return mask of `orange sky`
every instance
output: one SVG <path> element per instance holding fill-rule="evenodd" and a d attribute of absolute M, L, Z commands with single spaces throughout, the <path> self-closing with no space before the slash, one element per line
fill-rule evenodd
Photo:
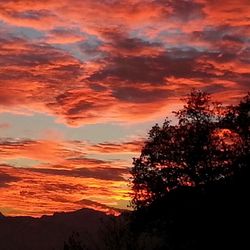
<path fill-rule="evenodd" d="M 50 0 L 37 1 L 33 0 L 0 0 L 0 193 L 0 211 L 6 215 L 26 215 L 39 216 L 57 211 L 67 211 L 89 206 L 107 212 L 107 206 L 125 209 L 129 201 L 128 170 L 132 163 L 132 158 L 139 155 L 142 142 L 151 126 L 156 122 L 161 122 L 167 116 L 173 117 L 171 111 L 179 108 L 181 104 L 179 98 L 186 94 L 194 87 L 211 93 L 216 100 L 226 103 L 234 103 L 250 89 L 250 0 L 69 0 L 54 1 Z"/>

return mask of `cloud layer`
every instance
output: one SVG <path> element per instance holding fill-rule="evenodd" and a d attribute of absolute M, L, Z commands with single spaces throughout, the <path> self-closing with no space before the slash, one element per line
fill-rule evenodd
<path fill-rule="evenodd" d="M 109 213 L 118 213 L 114 210 L 107 209 L 107 206 L 125 208 L 129 201 L 128 172 L 128 166 L 132 163 L 126 160 L 109 159 L 121 154 L 139 154 L 140 141 L 129 141 L 122 143 L 104 143 L 92 145 L 77 141 L 60 141 L 55 142 L 51 141 L 13 140 L 7 139 L 0 142 L 0 178 L 1 200 L 0 210 L 10 215 L 25 215 L 40 216 L 43 214 L 50 214 L 56 211 L 67 211 L 81 208 L 82 207 L 91 207 Z M 105 155 L 107 159 L 90 158 L 91 154 Z"/>
<path fill-rule="evenodd" d="M 250 89 L 250 7 L 249 0 L 219 0 L 215 1 L 211 0 L 84 0 L 39 1 L 29 0 L 0 0 L 0 114 L 9 113 L 16 115 L 31 116 L 38 113 L 53 117 L 56 122 L 68 127 L 76 128 L 88 124 L 121 124 L 125 126 L 132 124 L 142 124 L 168 115 L 173 107 L 180 105 L 179 99 L 193 88 L 198 88 L 212 93 L 218 101 L 234 103 Z M 32 208 L 37 210 L 36 216 L 62 208 L 66 210 L 74 209 L 81 205 L 76 201 L 85 200 L 118 206 L 128 199 L 127 177 L 132 155 L 140 152 L 141 140 L 104 142 L 95 144 L 79 140 L 42 140 L 10 138 L 2 138 L 0 142 L 0 156 L 2 164 L 0 168 L 1 208 L 9 214 L 32 214 Z M 0 133 L 12 129 L 12 123 L 0 121 Z M 122 154 L 127 160 L 117 160 Z"/>
<path fill-rule="evenodd" d="M 143 120 L 151 117 L 170 102 L 194 87 L 222 94 L 231 91 L 230 97 L 237 97 L 249 89 L 249 5 L 248 1 L 218 1 L 202 0 L 190 1 L 141 1 L 137 0 L 123 1 L 73 1 L 64 0 L 57 4 L 47 0 L 40 3 L 29 0 L 22 1 L 1 1 L 0 21 L 2 19 L 0 44 L 1 62 L 1 94 L 0 103 L 2 111 L 35 110 L 55 115 L 61 121 L 74 126 L 102 121 L 110 121 L 129 122 L 133 120 Z M 143 113 L 146 108 L 149 112 Z"/>

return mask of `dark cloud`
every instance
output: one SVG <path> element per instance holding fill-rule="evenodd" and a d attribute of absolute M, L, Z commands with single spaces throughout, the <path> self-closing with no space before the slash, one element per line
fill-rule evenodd
<path fill-rule="evenodd" d="M 117 98 L 118 100 L 130 103 L 148 103 L 160 101 L 160 100 L 168 98 L 172 93 L 173 92 L 168 90 L 162 89 L 142 89 L 134 87 L 127 87 L 123 86 L 125 87 L 118 87 L 113 90 L 113 96 Z"/>
<path fill-rule="evenodd" d="M 227 34 L 223 36 L 222 39 L 226 41 L 232 42 L 240 44 L 243 44 L 245 42 L 244 39 L 245 41 L 244 37 L 240 37 L 236 35 L 233 35 Z"/>
<path fill-rule="evenodd" d="M 159 43 L 146 41 L 136 37 L 130 37 L 127 33 L 126 35 L 126 31 L 121 31 L 121 30 L 117 28 L 115 29 L 102 29 L 100 32 L 102 36 L 105 40 L 105 44 L 103 44 L 115 52 L 119 53 L 120 52 L 135 52 L 140 53 L 140 52 L 149 50 L 150 51 L 155 48 L 155 49 L 159 48 L 161 44 Z"/>
<path fill-rule="evenodd" d="M 163 85 L 167 83 L 166 78 L 172 76 L 179 78 L 195 78 L 193 77 L 202 78 L 208 77 L 211 75 L 203 71 L 199 71 L 197 68 L 197 60 L 202 57 L 208 55 L 212 57 L 218 56 L 220 52 L 213 52 L 209 53 L 200 51 L 192 48 L 174 48 L 155 56 L 112 56 L 112 53 L 106 60 L 105 67 L 88 78 L 91 81 L 104 81 L 112 78 L 115 83 L 120 81 L 128 86 L 131 84 L 137 87 L 140 92 L 140 85 L 136 86 L 135 84 L 148 83 L 152 85 Z M 115 88 L 113 93 L 116 93 L 116 89 L 121 88 L 115 84 L 110 87 Z M 132 92 L 135 89 L 131 88 Z"/>
<path fill-rule="evenodd" d="M 92 75 L 89 79 L 92 81 L 102 81 L 106 79 L 111 78 L 118 79 L 122 81 L 127 81 L 128 84 L 144 83 L 159 84 L 164 84 L 164 78 L 170 73 L 181 76 L 189 74 L 188 62 L 184 60 L 169 60 L 168 56 L 164 54 L 156 57 L 143 56 L 113 57 L 107 58 L 106 63 L 104 69 Z M 174 72 L 170 71 L 174 68 Z"/>
<path fill-rule="evenodd" d="M 4 173 L 0 171 L 0 188 L 8 186 L 10 183 L 19 181 L 20 179 L 17 177 L 12 176 L 8 174 Z"/>
<path fill-rule="evenodd" d="M 48 169 L 36 168 L 30 169 L 30 171 L 35 172 L 43 173 L 44 174 L 57 175 L 73 177 L 87 178 L 91 178 L 103 180 L 122 181 L 126 180 L 122 177 L 123 174 L 127 174 L 128 173 L 127 169 L 116 168 L 110 167 L 101 167 L 89 168 L 85 167 L 87 168 L 79 168 L 70 170 L 62 169 L 54 169 L 46 168 Z"/>
<path fill-rule="evenodd" d="M 0 138 L 0 147 L 4 148 L 4 147 L 8 148 L 12 147 L 15 148 L 22 147 L 26 145 L 31 145 L 37 142 L 34 141 L 29 139 L 26 139 L 18 140 L 7 138 L 8 139 L 4 138 Z"/>
<path fill-rule="evenodd" d="M 74 107 L 73 107 L 68 110 L 67 109 L 67 114 L 70 115 L 75 115 L 80 114 L 84 111 L 93 109 L 95 105 L 94 103 L 85 101 L 83 100 L 84 101 L 80 101 L 75 104 Z"/>
<path fill-rule="evenodd" d="M 86 34 L 86 42 L 82 41 L 75 47 L 55 47 L 45 41 L 33 43 L 9 33 L 1 31 L 0 48 L 0 63 L 5 66 L 0 69 L 2 83 L 0 104 L 5 108 L 26 106 L 32 109 L 43 110 L 56 115 L 72 125 L 97 119 L 111 107 L 118 108 L 126 104 L 159 103 L 177 93 L 171 90 L 181 88 L 181 82 L 177 87 L 175 82 L 169 78 L 197 81 L 211 84 L 211 88 L 223 90 L 223 86 L 219 89 L 215 79 L 235 81 L 238 90 L 248 77 L 247 71 L 239 68 L 247 67 L 249 42 L 246 24 L 234 25 L 222 22 L 210 25 L 213 15 L 208 9 L 214 4 L 204 1 L 182 1 L 148 1 L 153 15 L 139 11 L 143 6 L 141 1 L 131 1 L 130 7 L 124 2 L 111 2 L 107 3 L 86 1 L 82 7 L 86 5 L 87 9 L 94 5 L 104 15 L 108 5 L 119 11 L 120 16 L 134 18 L 131 22 L 120 26 L 110 24 L 88 27 L 85 32 L 80 26 L 70 26 L 64 25 L 52 27 L 46 34 L 55 42 L 59 40 L 76 41 Z M 20 3 L 20 10 L 16 10 L 12 4 L 5 9 L 17 14 L 14 18 L 37 20 L 50 16 L 56 16 L 53 6 L 45 2 L 43 8 L 39 7 L 27 9 L 25 5 Z M 189 32 L 179 22 L 196 21 L 202 18 L 201 27 L 192 28 L 191 23 Z M 134 9 L 143 21 L 141 30 L 132 28 L 138 21 L 128 10 Z M 227 7 L 219 3 L 218 12 L 234 15 L 230 12 L 226 12 Z M 78 52 L 84 54 L 82 62 L 74 57 Z M 169 38 L 173 40 L 170 47 L 166 42 Z M 91 23 L 91 18 L 87 15 L 87 25 Z M 222 64 L 236 63 L 226 67 Z M 150 30 L 148 26 L 151 21 L 153 25 Z M 121 119 L 128 115 L 120 114 Z M 181 43 L 177 40 L 181 37 L 183 39 Z M 141 35 L 145 28 L 146 34 Z M 174 26 L 168 27 L 168 22 Z M 77 15 L 77 8 L 73 11 Z M 156 33 L 152 37 L 151 31 Z M 65 1 L 65 7 L 69 2 Z"/>
<path fill-rule="evenodd" d="M 79 184 L 75 184 L 57 183 L 51 183 L 47 182 L 49 183 L 44 183 L 41 188 L 45 189 L 44 190 L 44 192 L 62 192 L 68 194 L 70 194 L 82 191 L 86 191 L 87 189 L 88 188 L 84 186 Z"/>
<path fill-rule="evenodd" d="M 111 162 L 101 160 L 99 159 L 95 159 L 83 157 L 78 156 L 80 157 L 69 158 L 67 159 L 68 161 L 77 163 L 82 164 L 80 163 L 84 164 L 83 163 L 87 165 L 93 165 L 108 164 Z"/>
<path fill-rule="evenodd" d="M 144 143 L 144 139 L 139 140 L 138 138 L 137 140 L 131 141 L 127 141 L 119 143 L 105 142 L 89 146 L 88 149 L 90 152 L 92 151 L 100 153 L 113 153 L 136 152 L 136 153 L 140 151 Z"/>
<path fill-rule="evenodd" d="M 20 12 L 11 12 L 7 13 L 12 17 L 15 18 L 35 20 L 39 20 L 44 18 L 47 17 L 53 16 L 53 15 L 50 11 L 46 10 L 42 9 L 44 10 L 31 10 Z"/>
<path fill-rule="evenodd" d="M 177 1 L 168 1 L 170 2 L 170 6 L 173 8 L 173 12 L 172 13 L 173 17 L 184 22 L 193 21 L 197 19 L 201 19 L 205 17 L 205 14 L 203 10 L 204 5 L 200 3 L 194 2 L 196 1 L 179 0 Z"/>

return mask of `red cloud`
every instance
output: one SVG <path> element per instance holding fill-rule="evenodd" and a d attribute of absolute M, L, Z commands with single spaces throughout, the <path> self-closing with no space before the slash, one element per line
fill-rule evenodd
<path fill-rule="evenodd" d="M 59 121 L 71 126 L 78 126 L 100 122 L 138 123 L 169 115 L 171 111 L 180 105 L 179 98 L 195 87 L 212 93 L 220 100 L 233 103 L 249 90 L 250 70 L 249 18 L 250 6 L 248 0 L 216 1 L 204 0 L 184 1 L 159 1 L 143 0 L 102 1 L 82 0 L 42 1 L 25 0 L 19 1 L 7 0 L 1 1 L 0 16 L 0 112 L 15 112 L 24 113 L 42 112 L 53 116 Z M 7 164 L 16 159 L 24 158 L 42 162 L 33 169 L 16 169 L 5 165 L 1 165 L 1 205 L 4 209 L 15 206 L 16 210 L 8 214 L 32 214 L 34 210 L 37 215 L 62 210 L 73 210 L 81 207 L 76 202 L 83 199 L 109 204 L 128 200 L 127 173 L 128 162 L 105 160 L 110 155 L 114 157 L 119 154 L 136 154 L 140 151 L 141 141 L 109 142 L 92 145 L 80 142 L 54 141 L 50 135 L 50 140 L 22 140 L 8 139 L 0 141 L 0 154 L 2 162 Z M 97 154 L 101 159 L 90 158 Z M 0 128 L 9 128 L 3 123 Z M 30 207 L 25 203 L 24 196 L 28 201 Z"/>
<path fill-rule="evenodd" d="M 100 155 L 105 154 L 111 154 L 115 157 L 116 154 L 129 153 L 138 154 L 142 141 L 139 140 L 116 143 L 109 142 L 92 145 L 78 141 L 59 141 L 55 142 L 51 141 L 13 140 L 1 140 L 0 147 L 0 156 L 3 163 L 12 159 L 16 159 L 15 167 L 4 164 L 0 164 L 0 183 L 1 193 L 0 204 L 1 202 L 0 210 L 10 206 L 16 209 L 12 211 L 5 211 L 10 215 L 28 215 L 39 216 L 43 214 L 51 214 L 57 211 L 69 211 L 86 207 L 91 207 L 109 213 L 117 213 L 111 209 L 106 206 L 121 207 L 120 203 L 127 204 L 129 199 L 129 188 L 127 183 L 129 174 L 128 168 L 131 163 L 114 160 L 113 161 L 96 159 Z M 43 161 L 37 165 L 28 168 L 24 166 L 20 167 L 18 164 L 18 158 L 34 159 Z M 87 199 L 93 202 L 82 203 L 78 200 Z M 95 159 L 89 158 L 86 155 L 96 154 Z M 27 207 L 27 203 L 31 204 Z"/>
<path fill-rule="evenodd" d="M 64 0 L 59 3 L 49 1 L 37 2 L 30 0 L 26 0 L 22 1 L 6 1 L 1 4 L 2 9 L 0 13 L 0 18 L 13 25 L 31 27 L 41 29 L 49 29 L 53 27 L 66 25 L 72 27 L 77 23 L 82 24 L 82 28 L 93 33 L 98 33 L 98 28 L 116 24 L 118 28 L 120 24 L 130 25 L 134 25 L 135 22 L 141 25 L 145 22 L 148 22 L 155 19 L 157 20 L 163 14 L 167 14 L 171 9 L 168 4 L 164 5 L 149 1 L 145 5 L 145 2 L 132 0 L 128 1 L 119 1 L 113 2 L 84 0 L 86 1 L 74 0 L 73 5 L 71 0 Z"/>
<path fill-rule="evenodd" d="M 38 2 L 26 1 L 5 1 L 2 5 L 0 19 L 12 25 L 32 27 L 39 30 L 43 28 L 44 36 L 32 43 L 14 33 L 8 34 L 6 30 L 1 32 L 0 49 L 1 76 L 0 105 L 2 111 L 27 112 L 37 111 L 44 112 L 57 116 L 59 120 L 73 126 L 89 123 L 114 121 L 125 122 L 134 122 L 152 119 L 176 100 L 177 96 L 184 94 L 183 87 L 190 89 L 199 83 L 201 89 L 207 89 L 207 82 L 212 92 L 245 91 L 249 80 L 248 59 L 247 19 L 242 15 L 248 11 L 247 1 L 243 1 L 240 5 L 235 1 L 225 5 L 220 0 L 216 9 L 211 1 L 150 1 L 146 4 L 142 1 L 117 1 L 113 2 L 93 1 L 74 1 L 74 5 L 68 0 L 63 0 L 60 4 L 49 1 Z M 215 18 L 215 12 L 225 14 L 225 20 Z M 60 49 L 50 44 L 61 44 Z M 234 85 L 225 85 L 230 80 Z M 84 19 L 82 14 L 84 9 Z"/>
<path fill-rule="evenodd" d="M 204 13 L 205 11 L 206 17 L 205 22 L 209 25 L 219 25 L 224 24 L 222 25 L 241 26 L 246 26 L 250 24 L 250 21 L 248 17 L 250 12 L 249 0 L 243 0 L 239 1 L 235 0 L 227 1 L 227 3 L 223 0 L 216 1 L 198 0 L 197 1 L 202 3 L 204 7 L 203 8 Z"/>
<path fill-rule="evenodd" d="M 0 152 L 1 160 L 7 159 L 24 158 L 28 158 L 41 161 L 48 162 L 59 162 L 62 158 L 62 154 L 66 158 L 75 156 L 76 152 L 68 150 L 64 145 L 58 142 L 48 141 L 42 141 L 22 140 L 0 140 Z"/>
<path fill-rule="evenodd" d="M 98 180 L 91 178 L 75 177 L 63 175 L 57 175 L 46 173 L 32 171 L 32 169 L 18 169 L 3 165 L 0 166 L 1 171 L 0 178 L 3 183 L 7 183 L 7 185 L 0 185 L 1 191 L 1 201 L 0 210 L 9 215 L 29 215 L 38 217 L 44 214 L 52 214 L 58 211 L 70 211 L 82 208 L 83 207 L 91 207 L 101 211 L 104 211 L 108 213 L 115 212 L 115 210 L 107 209 L 105 205 L 110 205 L 111 201 L 114 205 L 122 200 L 126 202 L 129 198 L 127 193 L 128 189 L 126 181 Z M 95 201 L 93 204 L 85 204 L 79 201 L 85 199 Z M 101 204 L 97 206 L 97 201 L 102 201 L 103 206 Z"/>
<path fill-rule="evenodd" d="M 129 141 L 120 143 L 110 143 L 106 142 L 97 144 L 95 145 L 91 145 L 88 147 L 87 148 L 88 152 L 102 153 L 106 154 L 106 153 L 110 154 L 121 153 L 133 153 L 138 154 L 140 151 L 143 145 L 143 141 L 141 140 L 137 140 L 133 141 Z"/>

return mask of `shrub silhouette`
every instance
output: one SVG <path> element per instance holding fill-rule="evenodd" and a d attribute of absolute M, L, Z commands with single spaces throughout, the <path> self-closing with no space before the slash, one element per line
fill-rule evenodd
<path fill-rule="evenodd" d="M 153 202 L 166 196 L 170 191 L 180 187 L 186 186 L 195 187 L 202 186 L 225 179 L 233 175 L 238 170 L 246 167 L 249 160 L 249 106 L 250 101 L 249 94 L 242 100 L 238 106 L 234 106 L 227 107 L 211 101 L 210 95 L 201 91 L 193 90 L 184 100 L 186 103 L 183 108 L 175 113 L 177 124 L 172 124 L 167 118 L 161 127 L 157 123 L 149 132 L 149 136 L 141 152 L 140 157 L 134 159 L 131 171 L 132 177 L 132 189 L 133 193 L 132 206 L 136 209 L 143 207 L 148 206 Z"/>
<path fill-rule="evenodd" d="M 63 250 L 88 250 L 88 249 L 82 242 L 80 239 L 80 236 L 78 232 L 73 232 L 71 236 L 69 238 L 67 242 L 64 242 L 64 246 Z"/>
<path fill-rule="evenodd" d="M 140 157 L 134 159 L 133 166 L 131 170 L 133 196 L 132 205 L 135 209 L 131 222 L 130 227 L 136 237 L 137 246 L 149 239 L 156 239 L 148 245 L 143 245 L 142 249 L 186 250 L 230 249 L 245 249 L 249 244 L 248 236 L 245 229 L 248 225 L 249 217 L 249 159 L 250 151 L 249 147 L 250 133 L 250 97 L 249 93 L 237 106 L 223 106 L 217 103 L 213 103 L 209 95 L 199 91 L 193 91 L 185 98 L 186 104 L 183 109 L 175 112 L 177 121 L 175 125 L 166 119 L 162 126 L 156 125 L 150 130 L 149 135 L 142 150 Z"/>

